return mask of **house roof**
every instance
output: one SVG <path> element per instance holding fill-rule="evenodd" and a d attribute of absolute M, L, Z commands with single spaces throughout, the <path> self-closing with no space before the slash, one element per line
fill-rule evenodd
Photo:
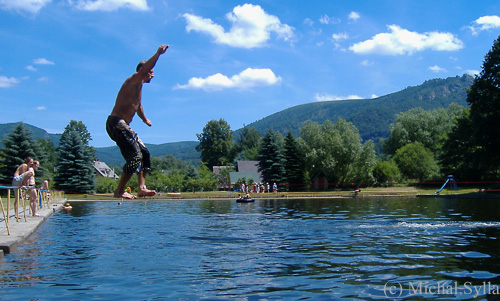
<path fill-rule="evenodd" d="M 237 165 L 239 173 L 240 172 L 258 172 L 258 161 L 237 161 Z"/>
<path fill-rule="evenodd" d="M 246 181 L 249 182 L 251 178 L 252 179 L 254 183 L 258 183 L 262 182 L 262 178 L 261 180 L 260 175 L 258 172 L 230 172 L 229 174 L 230 178 L 230 182 L 231 184 L 235 184 L 238 180 L 239 179 L 243 179 L 244 177 Z"/>
<path fill-rule="evenodd" d="M 118 177 L 120 176 L 116 175 L 112 169 L 108 167 L 106 163 L 98 160 L 95 160 L 93 164 L 94 168 L 98 174 L 102 176 L 103 177 L 108 177 L 116 179 L 120 178 Z"/>

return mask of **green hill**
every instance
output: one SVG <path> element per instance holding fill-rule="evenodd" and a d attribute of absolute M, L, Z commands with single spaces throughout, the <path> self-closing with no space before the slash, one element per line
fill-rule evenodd
<path fill-rule="evenodd" d="M 395 119 L 396 114 L 407 111 L 413 108 L 421 107 L 426 110 L 448 107 L 452 102 L 466 107 L 467 90 L 472 85 L 473 77 L 469 75 L 464 75 L 445 79 L 434 79 L 425 82 L 421 85 L 407 88 L 401 91 L 373 99 L 333 101 L 325 101 L 305 104 L 289 108 L 266 117 L 246 126 L 256 128 L 263 136 L 270 127 L 284 135 L 290 131 L 297 137 L 303 122 L 310 120 L 321 124 L 328 119 L 335 123 L 339 117 L 353 123 L 358 129 L 362 138 L 366 140 L 372 139 L 376 142 L 381 138 L 389 137 L 389 126 Z M 236 132 L 235 137 L 241 129 Z"/>
<path fill-rule="evenodd" d="M 54 146 L 58 146 L 60 138 L 61 138 L 62 134 L 50 134 L 48 133 L 44 130 L 40 128 L 24 123 L 25 129 L 29 130 L 30 131 L 33 138 L 36 139 L 41 138 L 50 140 L 54 145 Z M 10 134 L 13 130 L 18 124 L 19 123 L 7 123 L 5 124 L 0 124 L 0 147 L 4 147 L 1 143 L 3 140 L 6 134 Z"/>
<path fill-rule="evenodd" d="M 426 110 L 448 107 L 452 102 L 466 107 L 467 90 L 472 85 L 473 77 L 469 75 L 448 78 L 428 80 L 421 85 L 407 88 L 401 91 L 373 99 L 333 101 L 315 102 L 292 107 L 263 118 L 248 125 L 256 129 L 264 136 L 270 127 L 286 135 L 290 129 L 295 136 L 297 136 L 304 121 L 311 120 L 321 124 L 328 119 L 334 122 L 340 117 L 354 124 L 358 129 L 362 138 L 366 140 L 371 139 L 376 142 L 381 138 L 388 138 L 389 126 L 395 119 L 396 114 L 407 111 L 413 108 L 421 107 Z M 195 150 L 198 141 L 181 142 L 158 144 L 147 144 L 152 156 L 172 155 L 178 159 L 195 163 L 200 161 L 200 153 Z M 112 166 L 121 166 L 124 162 L 118 147 L 110 147 L 96 148 L 96 157 Z M 34 138 L 50 139 L 57 146 L 61 134 L 49 134 L 44 130 L 25 124 L 31 130 Z M 16 123 L 0 124 L 0 137 L 12 131 Z M 234 132 L 237 138 L 241 129 Z"/>
<path fill-rule="evenodd" d="M 198 166 L 200 159 L 200 153 L 194 149 L 198 145 L 198 141 L 186 141 L 184 142 L 179 142 L 159 144 L 146 144 L 152 156 L 158 157 L 169 154 L 180 160 L 192 163 Z M 107 147 L 95 148 L 96 152 L 96 157 L 101 161 L 105 162 L 110 166 L 122 166 L 125 162 L 117 146 L 113 146 L 111 147 Z"/>

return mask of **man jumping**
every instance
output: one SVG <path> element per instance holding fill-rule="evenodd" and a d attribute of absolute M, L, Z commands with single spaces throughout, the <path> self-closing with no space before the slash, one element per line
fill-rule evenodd
<path fill-rule="evenodd" d="M 138 197 L 154 196 L 157 192 L 153 190 L 148 190 L 145 184 L 145 173 L 150 170 L 150 154 L 147 148 L 134 131 L 129 126 L 135 114 L 139 116 L 146 125 L 151 126 L 152 124 L 150 120 L 146 118 L 142 104 L 142 87 L 144 83 L 149 83 L 154 76 L 154 67 L 160 55 L 164 54 L 169 45 L 161 45 L 153 56 L 146 61 L 141 61 L 138 65 L 134 74 L 125 80 L 118 93 L 114 107 L 106 123 L 106 130 L 111 139 L 116 142 L 126 162 L 116 192 L 115 190 L 114 197 L 132 199 L 137 197 L 125 191 L 125 186 L 135 172 L 138 177 Z"/>

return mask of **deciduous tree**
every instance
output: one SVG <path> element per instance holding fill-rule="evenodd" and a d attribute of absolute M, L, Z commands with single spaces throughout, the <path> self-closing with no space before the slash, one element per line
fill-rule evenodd
<path fill-rule="evenodd" d="M 220 121 L 214 120 L 209 121 L 205 126 L 202 133 L 196 135 L 200 143 L 196 148 L 196 150 L 201 152 L 201 159 L 203 164 L 212 170 L 213 166 L 218 166 L 230 164 L 234 158 L 234 150 L 233 131 L 231 130 L 229 124 L 223 119 L 218 120 Z"/>

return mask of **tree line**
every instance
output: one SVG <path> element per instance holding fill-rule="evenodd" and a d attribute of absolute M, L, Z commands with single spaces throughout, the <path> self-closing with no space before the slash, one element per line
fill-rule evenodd
<path fill-rule="evenodd" d="M 354 183 L 359 185 L 388 184 L 407 182 L 442 181 L 451 173 L 459 181 L 479 181 L 494 182 L 500 179 L 500 36 L 485 57 L 480 75 L 475 76 L 472 86 L 467 90 L 467 109 L 454 103 L 447 108 L 428 110 L 418 108 L 397 114 L 395 121 L 391 124 L 389 136 L 375 145 L 371 140 L 363 141 L 357 128 L 351 123 L 339 117 L 334 123 L 329 120 L 322 123 L 307 121 L 301 126 L 299 135 L 295 138 L 290 131 L 285 137 L 270 127 L 263 137 L 256 129 L 245 126 L 236 138 L 228 123 L 222 119 L 209 121 L 197 136 L 199 143 L 196 149 L 201 153 L 201 166 L 197 167 L 167 155 L 152 158 L 152 174 L 148 176 L 148 187 L 159 191 L 214 190 L 220 185 L 227 183 L 227 173 L 235 168 L 237 160 L 256 160 L 265 182 L 276 182 L 292 190 L 307 189 L 312 177 L 321 174 L 331 183 L 338 186 Z M 111 178 L 96 178 L 92 165 L 96 155 L 89 143 L 92 139 L 83 122 L 72 120 L 65 129 L 57 149 L 50 141 L 42 139 L 34 140 L 21 122 L 2 142 L 4 146 L 0 151 L 0 182 L 8 185 L 16 168 L 28 156 L 40 161 L 41 165 L 36 176 L 43 179 L 51 177 L 54 181 L 54 188 L 74 193 L 113 192 L 117 183 Z M 229 166 L 218 176 L 211 172 L 214 166 Z M 137 183 L 131 182 L 131 187 L 136 188 Z"/>

